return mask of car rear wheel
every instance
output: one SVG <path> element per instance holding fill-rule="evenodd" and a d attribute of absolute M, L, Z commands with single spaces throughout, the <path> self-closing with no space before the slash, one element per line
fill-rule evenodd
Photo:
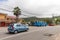
<path fill-rule="evenodd" d="M 14 31 L 14 34 L 17 34 L 18 32 L 19 31 Z"/>
<path fill-rule="evenodd" d="M 10 33 L 12 32 L 7 32 Z"/>
<path fill-rule="evenodd" d="M 24 30 L 27 32 L 29 30 Z"/>

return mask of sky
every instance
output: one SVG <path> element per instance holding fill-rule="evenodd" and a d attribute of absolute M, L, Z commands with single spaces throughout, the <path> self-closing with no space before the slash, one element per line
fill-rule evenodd
<path fill-rule="evenodd" d="M 14 7 L 18 6 L 21 10 L 21 13 L 25 15 L 20 15 L 20 17 L 26 17 L 35 16 L 39 18 L 46 17 L 59 16 L 60 16 L 60 0 L 0 0 L 0 8 L 6 9 L 10 11 L 12 11 Z M 0 12 L 4 13 L 8 13 L 6 14 L 14 16 L 13 13 L 14 12 L 10 12 L 3 10 L 0 9 Z M 26 15 L 28 16 L 23 16 Z"/>

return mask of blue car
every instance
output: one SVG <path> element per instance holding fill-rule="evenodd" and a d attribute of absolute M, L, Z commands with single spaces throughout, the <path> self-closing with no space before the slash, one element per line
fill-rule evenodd
<path fill-rule="evenodd" d="M 16 23 L 12 24 L 11 23 L 8 27 L 8 32 L 11 33 L 17 33 L 23 31 L 28 31 L 29 29 L 28 25 Z"/>

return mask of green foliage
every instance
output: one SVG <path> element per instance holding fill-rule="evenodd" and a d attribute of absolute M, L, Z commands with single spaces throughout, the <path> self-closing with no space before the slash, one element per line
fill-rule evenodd
<path fill-rule="evenodd" d="M 48 23 L 48 24 L 51 23 L 52 23 L 52 18 L 41 18 L 31 17 L 29 18 L 22 18 L 27 22 L 33 22 L 38 20 L 39 21 L 44 21 Z"/>
<path fill-rule="evenodd" d="M 53 21 L 48 19 L 45 21 L 49 24 L 53 23 L 51 22 Z"/>
<path fill-rule="evenodd" d="M 49 24 L 58 24 L 56 23 L 60 22 L 60 16 L 56 16 L 58 17 L 51 18 L 38 18 L 34 17 L 26 18 L 22 18 L 27 22 L 31 22 L 32 21 L 33 22 L 37 20 L 40 21 L 44 21 L 48 23 Z M 54 19 L 56 18 L 57 20 Z"/>
<path fill-rule="evenodd" d="M 16 22 L 20 21 L 19 20 L 19 18 L 18 18 L 20 14 L 21 16 L 21 11 L 19 7 L 15 7 L 13 11 L 15 16 L 16 16 Z"/>
<path fill-rule="evenodd" d="M 15 13 L 13 14 L 17 16 L 22 14 L 21 13 L 21 12 L 19 7 L 15 7 L 13 11 Z"/>

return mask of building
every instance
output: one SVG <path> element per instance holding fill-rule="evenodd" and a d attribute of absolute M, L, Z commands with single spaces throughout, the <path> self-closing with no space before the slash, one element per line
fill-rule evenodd
<path fill-rule="evenodd" d="M 16 17 L 14 16 L 9 16 L 6 14 L 0 13 L 0 27 L 4 27 L 9 25 L 11 22 L 15 22 Z"/>
<path fill-rule="evenodd" d="M 3 26 L 5 26 L 5 22 L 7 21 L 6 18 L 7 14 L 0 13 L 0 27 Z"/>
<path fill-rule="evenodd" d="M 10 22 L 15 22 L 16 17 L 14 16 L 8 16 L 7 15 L 6 20 Z"/>
<path fill-rule="evenodd" d="M 15 21 L 16 17 L 14 16 L 6 16 L 6 21 L 7 19 L 6 26 L 13 22 L 17 22 Z"/>
<path fill-rule="evenodd" d="M 10 23 L 15 22 L 17 21 L 15 21 L 16 17 L 17 16 L 9 16 L 6 14 L 0 13 L 0 27 L 5 27 L 9 25 Z M 18 22 L 21 23 L 25 23 L 25 21 L 21 18 L 19 18 Z"/>

